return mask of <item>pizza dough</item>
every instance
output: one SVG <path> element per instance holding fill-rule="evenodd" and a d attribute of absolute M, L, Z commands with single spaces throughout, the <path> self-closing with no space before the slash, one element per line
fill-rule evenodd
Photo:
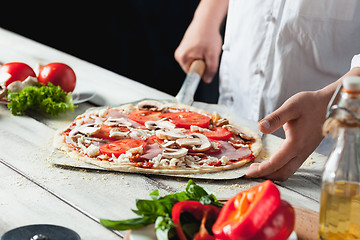
<path fill-rule="evenodd" d="M 112 108 L 94 108 L 77 117 L 65 130 L 56 131 L 54 143 L 55 147 L 68 154 L 70 158 L 95 165 L 106 169 L 125 172 L 131 172 L 161 174 L 186 174 L 209 173 L 238 168 L 251 161 L 261 152 L 262 144 L 259 134 L 245 127 L 230 122 L 216 113 L 212 114 L 197 108 L 181 104 L 167 103 L 151 100 L 143 100 L 136 105 L 128 104 Z"/>

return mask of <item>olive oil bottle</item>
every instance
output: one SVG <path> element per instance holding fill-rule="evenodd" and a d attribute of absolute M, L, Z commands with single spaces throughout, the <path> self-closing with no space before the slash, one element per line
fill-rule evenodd
<path fill-rule="evenodd" d="M 336 140 L 333 149 L 328 158 L 323 171 L 321 191 L 320 212 L 320 223 L 318 235 L 318 239 L 360 239 L 360 77 L 345 77 L 342 84 L 335 93 L 328 107 L 328 115 L 330 116 L 324 125 L 324 131 L 332 133 Z M 332 105 L 337 96 L 340 92 L 340 97 L 337 105 Z"/>

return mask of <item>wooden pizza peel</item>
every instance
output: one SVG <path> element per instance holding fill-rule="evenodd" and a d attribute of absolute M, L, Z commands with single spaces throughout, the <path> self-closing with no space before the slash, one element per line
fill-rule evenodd
<path fill-rule="evenodd" d="M 252 130 L 261 134 L 257 129 L 257 123 L 240 117 L 236 114 L 230 111 L 227 107 L 223 105 L 202 103 L 203 102 L 194 102 L 194 95 L 205 69 L 205 62 L 202 60 L 195 60 L 191 65 L 188 73 L 180 90 L 174 99 L 164 100 L 157 100 L 164 103 L 174 102 L 193 106 L 200 109 L 210 112 L 217 112 L 222 116 L 227 118 L 231 121 L 238 124 L 249 128 Z M 58 167 L 92 171 L 105 171 L 116 172 L 111 170 L 87 163 L 71 159 L 67 154 L 55 148 L 48 159 L 50 163 Z M 158 175 L 198 179 L 203 179 L 224 180 L 241 178 L 245 175 L 246 171 L 250 164 L 249 163 L 239 168 L 212 173 L 196 174 L 156 174 L 152 173 L 149 175 Z M 146 100 L 144 99 L 135 102 L 131 102 L 131 104 L 136 104 L 141 101 Z M 93 108 L 86 110 L 89 111 L 95 109 Z M 144 175 L 148 173 L 140 173 Z M 104 108 L 103 106 L 98 108 Z"/>

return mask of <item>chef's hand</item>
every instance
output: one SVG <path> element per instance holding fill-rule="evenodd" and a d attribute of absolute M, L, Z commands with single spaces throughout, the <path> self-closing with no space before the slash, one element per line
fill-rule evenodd
<path fill-rule="evenodd" d="M 219 63 L 219 58 L 221 50 L 222 40 L 219 30 L 215 31 L 210 28 L 206 28 L 198 26 L 199 25 L 195 23 L 190 25 L 185 34 L 180 44 L 175 52 L 175 58 L 185 72 L 188 72 L 190 66 L 192 62 L 196 59 L 201 59 L 205 60 L 206 68 L 202 78 L 206 83 L 210 83 L 217 71 Z"/>
<path fill-rule="evenodd" d="M 296 172 L 296 171 L 307 158 L 316 148 L 323 138 L 322 133 L 322 126 L 325 120 L 326 111 L 328 103 L 336 88 L 345 76 L 360 76 L 360 67 L 354 67 L 341 78 L 320 90 L 311 92 L 301 92 L 291 97 L 278 109 L 259 122 L 258 126 L 259 130 L 265 134 L 272 133 L 283 126 L 286 138 L 280 146 L 278 150 L 272 155 L 270 159 L 261 163 L 253 163 L 248 170 L 246 174 L 247 177 L 263 177 L 271 179 L 284 181 Z"/>
<path fill-rule="evenodd" d="M 270 179 L 284 181 L 296 172 L 296 171 L 308 157 L 316 148 L 323 138 L 322 133 L 322 125 L 325 120 L 326 108 L 329 98 L 329 93 L 325 94 L 321 90 L 312 92 L 302 92 L 295 95 L 290 98 L 278 109 L 259 122 L 258 126 L 259 130 L 265 134 L 271 134 L 282 126 L 285 132 L 286 138 L 275 153 L 268 160 L 261 163 L 253 163 L 248 170 L 246 174 L 247 177 L 264 177 Z"/>
<path fill-rule="evenodd" d="M 175 52 L 175 58 L 185 72 L 188 72 L 191 63 L 196 59 L 201 59 L 205 60 L 206 66 L 202 79 L 207 83 L 211 82 L 218 69 L 220 53 L 221 53 L 222 39 L 220 32 L 220 26 L 226 14 L 227 10 L 228 1 L 224 0 L 220 1 L 214 0 L 205 0 L 201 1 L 194 15 L 194 18 L 186 31 L 182 40 Z"/>

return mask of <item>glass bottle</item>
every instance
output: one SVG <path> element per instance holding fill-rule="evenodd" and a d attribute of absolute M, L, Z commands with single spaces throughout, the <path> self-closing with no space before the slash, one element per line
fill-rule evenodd
<path fill-rule="evenodd" d="M 333 137 L 336 137 L 336 141 L 323 170 L 321 189 L 320 214 L 320 223 L 318 235 L 318 239 L 360 239 L 360 77 L 346 77 L 343 81 L 339 100 L 337 105 L 331 107 L 329 112 L 333 115 L 326 121 L 331 121 Z M 338 94 L 335 93 L 333 99 Z"/>

